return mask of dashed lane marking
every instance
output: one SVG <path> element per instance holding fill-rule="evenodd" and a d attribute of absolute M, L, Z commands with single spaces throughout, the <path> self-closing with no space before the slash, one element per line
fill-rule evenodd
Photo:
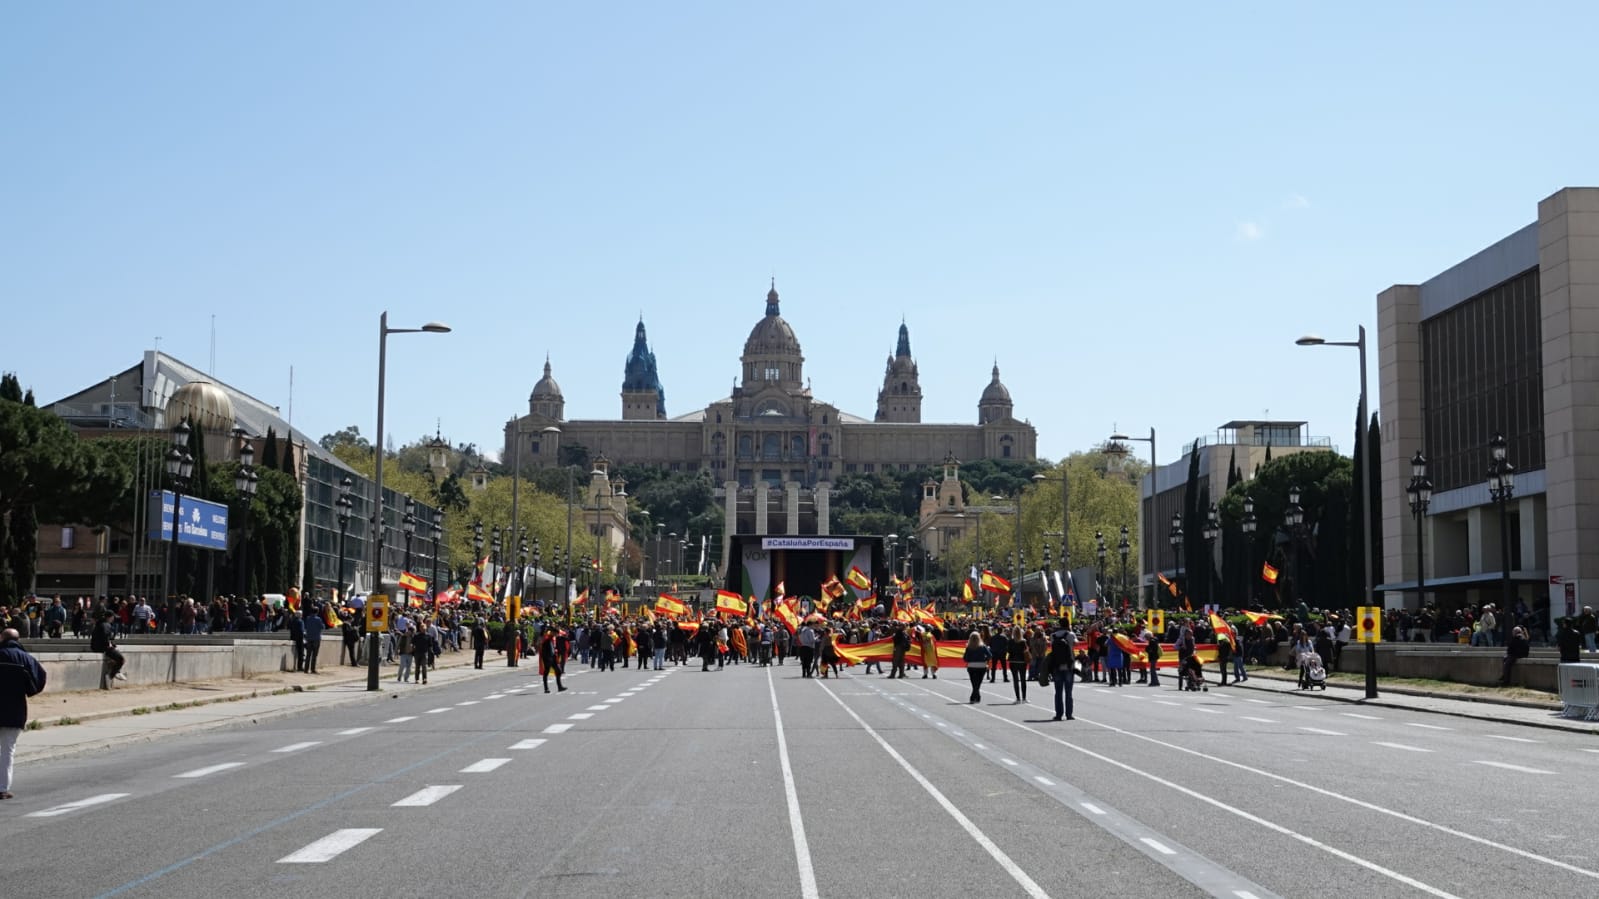
<path fill-rule="evenodd" d="M 392 804 L 392 807 L 426 807 L 461 789 L 461 785 L 436 785 L 426 787 Z"/>
<path fill-rule="evenodd" d="M 546 734 L 558 734 L 565 733 L 571 729 L 574 725 L 568 724 L 553 724 L 546 727 L 542 732 Z"/>
<path fill-rule="evenodd" d="M 376 729 L 373 727 L 356 727 L 337 732 L 337 735 L 344 736 L 352 736 L 361 734 Z"/>
<path fill-rule="evenodd" d="M 613 706 L 603 705 L 596 705 L 587 707 L 586 711 L 591 712 L 600 712 L 608 710 Z"/>
<path fill-rule="evenodd" d="M 1523 773 L 1541 775 L 1552 775 L 1556 772 L 1546 770 L 1502 762 L 1485 760 L 1474 760 L 1473 763 Z"/>
<path fill-rule="evenodd" d="M 474 763 L 462 769 L 460 773 L 486 773 L 491 772 L 511 761 L 511 758 L 487 758 Z"/>
<path fill-rule="evenodd" d="M 1357 713 L 1345 712 L 1340 714 L 1344 716 L 1364 720 L 1369 720 L 1373 721 L 1384 720 L 1379 716 L 1368 715 Z"/>
<path fill-rule="evenodd" d="M 593 713 L 585 712 L 580 713 L 575 713 L 568 716 L 568 720 L 587 720 L 593 717 Z"/>
<path fill-rule="evenodd" d="M 93 796 L 29 813 L 26 817 L 54 817 L 115 801 L 132 794 L 127 793 L 108 793 Z"/>
<path fill-rule="evenodd" d="M 1399 750 L 1418 753 L 1432 753 L 1434 750 L 1401 743 L 1378 741 L 1373 741 L 1373 745 Z"/>
<path fill-rule="evenodd" d="M 1298 729 L 1312 733 L 1329 736 L 1347 736 L 1346 733 L 1306 726 L 1300 726 Z"/>
<path fill-rule="evenodd" d="M 321 741 L 306 741 L 288 745 L 272 751 L 279 754 L 296 752 L 316 746 L 321 745 Z"/>
<path fill-rule="evenodd" d="M 1436 725 L 1414 722 L 1404 722 L 1406 726 L 1409 726 L 1424 729 L 1438 731 L 1450 731 L 1452 728 Z"/>
<path fill-rule="evenodd" d="M 381 828 L 351 828 L 336 831 L 328 836 L 314 842 L 293 853 L 278 860 L 278 863 L 298 864 L 303 863 L 325 863 L 381 832 Z"/>
<path fill-rule="evenodd" d="M 1535 744 L 1543 742 L 1535 739 L 1514 736 L 1491 734 L 1483 735 L 1492 739 L 1529 744 Z"/>
<path fill-rule="evenodd" d="M 173 776 L 176 778 L 187 779 L 201 778 L 219 772 L 245 766 L 243 762 L 230 762 L 205 767 Z"/>
<path fill-rule="evenodd" d="M 510 746 L 509 749 L 516 750 L 534 749 L 547 742 L 543 739 L 532 738 L 534 739 L 524 739 Z"/>
<path fill-rule="evenodd" d="M 474 705 L 479 704 L 480 701 L 476 700 L 469 700 L 457 703 L 457 706 L 470 706 Z"/>
<path fill-rule="evenodd" d="M 426 714 L 438 714 L 445 713 L 452 710 L 451 708 L 447 707 L 443 707 L 441 708 L 431 709 L 426 712 Z"/>
<path fill-rule="evenodd" d="M 1271 724 L 1279 723 L 1273 719 L 1251 716 L 1240 716 L 1241 720 L 1244 720 L 1258 723 Z"/>
<path fill-rule="evenodd" d="M 384 723 L 393 724 L 403 723 L 416 719 L 418 716 L 402 716 L 396 718 L 390 719 Z"/>
<path fill-rule="evenodd" d="M 1144 837 L 1139 840 L 1161 854 L 1170 856 L 1176 854 L 1175 850 L 1152 838 Z"/>

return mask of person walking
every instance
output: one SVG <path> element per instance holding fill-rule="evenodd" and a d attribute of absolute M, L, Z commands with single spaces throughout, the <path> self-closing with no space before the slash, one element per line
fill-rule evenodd
<path fill-rule="evenodd" d="M 1008 636 L 1006 647 L 1008 668 L 1016 703 L 1021 704 L 1027 701 L 1027 675 L 1030 657 L 1030 651 L 1022 626 L 1013 626 Z"/>
<path fill-rule="evenodd" d="M 815 631 L 809 623 L 804 623 L 799 629 L 796 636 L 797 650 L 803 678 L 811 678 L 813 674 L 817 636 Z"/>
<path fill-rule="evenodd" d="M 484 666 L 484 657 L 489 641 L 490 636 L 485 621 L 480 617 L 475 619 L 471 631 L 471 644 L 474 655 L 473 668 L 481 670 Z"/>
<path fill-rule="evenodd" d="M 544 692 L 549 693 L 549 676 L 554 674 L 558 691 L 563 692 L 567 690 L 562 681 L 563 665 L 557 639 L 557 629 L 553 627 L 545 627 L 539 637 L 537 647 Z"/>
<path fill-rule="evenodd" d="M 969 702 L 977 705 L 981 701 L 980 688 L 988 672 L 992 654 L 988 646 L 984 644 L 980 633 L 975 631 L 969 635 L 967 645 L 963 653 L 963 657 L 971 682 L 972 690 Z"/>
<path fill-rule="evenodd" d="M 436 644 L 429 628 L 418 626 L 412 636 L 410 648 L 418 684 L 424 684 L 428 683 L 429 660 L 436 651 Z"/>
<path fill-rule="evenodd" d="M 1058 629 L 1051 634 L 1047 667 L 1054 679 L 1055 695 L 1055 721 L 1073 720 L 1073 702 L 1072 689 L 1075 678 L 1075 663 L 1074 656 L 1076 635 L 1070 628 L 1070 620 L 1062 617 Z"/>
<path fill-rule="evenodd" d="M 411 641 L 414 634 L 410 629 L 397 635 L 395 642 L 395 649 L 397 660 L 397 668 L 396 683 L 402 683 L 408 682 L 410 678 L 412 657 L 410 653 Z"/>
<path fill-rule="evenodd" d="M 47 676 L 45 671 L 35 658 L 21 647 L 19 631 L 11 627 L 0 632 L 0 801 L 14 798 L 11 789 L 14 771 L 14 755 L 16 742 L 28 723 L 28 697 L 37 695 L 45 688 Z"/>
<path fill-rule="evenodd" d="M 341 618 L 341 653 L 339 661 L 342 665 L 347 657 L 349 666 L 357 666 L 357 650 L 360 633 L 356 625 L 354 613 L 352 612 Z"/>

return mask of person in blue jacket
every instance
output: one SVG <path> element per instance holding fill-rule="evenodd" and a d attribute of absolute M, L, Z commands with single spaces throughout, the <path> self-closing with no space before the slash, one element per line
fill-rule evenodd
<path fill-rule="evenodd" d="M 324 612 L 322 607 L 319 603 L 312 606 L 311 613 L 304 617 L 305 670 L 309 673 L 313 674 L 317 673 L 316 663 L 325 626 Z"/>
<path fill-rule="evenodd" d="M 41 693 L 46 683 L 46 672 L 37 660 L 22 648 L 18 630 L 11 628 L 0 631 L 0 801 L 14 798 L 10 790 L 12 784 L 15 743 L 27 725 L 28 715 L 27 698 Z"/>

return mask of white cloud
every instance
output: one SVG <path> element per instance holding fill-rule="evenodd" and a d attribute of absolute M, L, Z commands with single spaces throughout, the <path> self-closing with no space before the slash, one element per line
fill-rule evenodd
<path fill-rule="evenodd" d="M 1308 198 L 1301 194 L 1293 193 L 1284 201 L 1284 209 L 1306 209 L 1310 208 L 1311 204 Z"/>
<path fill-rule="evenodd" d="M 1238 239 L 1246 241 L 1253 241 L 1261 239 L 1265 233 L 1262 228 L 1257 222 L 1251 221 L 1239 222 L 1236 233 Z"/>

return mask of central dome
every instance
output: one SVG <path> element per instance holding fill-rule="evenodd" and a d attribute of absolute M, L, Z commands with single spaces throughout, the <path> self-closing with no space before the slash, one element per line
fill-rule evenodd
<path fill-rule="evenodd" d="M 753 327 L 746 342 L 744 351 L 746 355 L 801 354 L 800 344 L 791 327 L 780 315 L 778 294 L 774 284 L 767 296 L 766 314 Z"/>
<path fill-rule="evenodd" d="M 780 316 L 779 298 L 774 281 L 766 297 L 765 315 L 753 327 L 745 344 L 742 357 L 744 389 L 752 391 L 775 387 L 791 391 L 802 390 L 803 353 L 791 326 Z"/>

